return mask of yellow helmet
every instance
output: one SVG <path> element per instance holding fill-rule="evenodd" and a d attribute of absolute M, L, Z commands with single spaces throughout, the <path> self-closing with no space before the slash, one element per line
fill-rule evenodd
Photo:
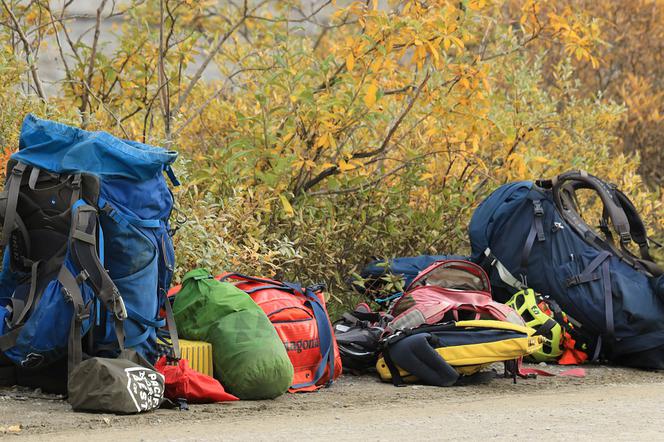
<path fill-rule="evenodd" d="M 537 362 L 548 362 L 557 360 L 563 354 L 562 343 L 563 333 L 561 325 L 550 316 L 543 312 L 538 306 L 538 296 L 533 289 L 526 289 L 516 293 L 506 304 L 516 311 L 523 319 L 526 325 L 534 329 L 545 338 L 544 343 L 542 348 L 529 356 Z"/>

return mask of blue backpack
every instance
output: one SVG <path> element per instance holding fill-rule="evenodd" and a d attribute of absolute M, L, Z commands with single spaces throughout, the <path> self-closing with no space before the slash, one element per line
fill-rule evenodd
<path fill-rule="evenodd" d="M 175 152 L 116 138 L 104 132 L 89 132 L 27 115 L 23 123 L 18 153 L 13 154 L 8 164 L 5 190 L 0 196 L 0 246 L 5 247 L 0 278 L 0 353 L 19 367 L 29 369 L 45 367 L 67 358 L 70 370 L 81 361 L 84 352 L 90 356 L 115 357 L 123 347 L 134 349 L 152 363 L 157 357 L 157 332 L 166 322 L 160 318 L 160 308 L 169 306 L 165 296 L 173 275 L 174 257 L 169 220 L 173 205 L 173 198 L 162 173 L 168 173 L 174 185 L 178 184 L 170 166 L 177 157 Z M 169 327 L 174 333 L 174 322 Z"/>
<path fill-rule="evenodd" d="M 575 324 L 580 336 L 585 337 L 593 360 L 601 358 L 623 365 L 646 368 L 664 368 L 664 289 L 662 271 L 654 262 L 649 252 L 649 240 L 643 223 L 631 201 L 618 188 L 582 171 L 571 171 L 550 180 L 516 182 L 499 187 L 480 205 L 473 215 L 469 228 L 473 261 L 483 264 L 490 276 L 496 300 L 504 302 L 516 291 L 529 287 L 554 299 Z M 586 223 L 581 216 L 576 192 L 582 189 L 594 190 L 604 207 L 597 231 Z M 630 250 L 633 242 L 638 248 L 638 254 Z"/>

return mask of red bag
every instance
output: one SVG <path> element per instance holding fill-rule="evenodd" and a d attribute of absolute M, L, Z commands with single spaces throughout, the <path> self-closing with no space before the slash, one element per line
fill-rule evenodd
<path fill-rule="evenodd" d="M 169 365 L 164 355 L 156 362 L 155 367 L 157 371 L 164 375 L 165 379 L 165 389 L 164 396 L 169 399 L 175 400 L 180 399 L 185 399 L 190 403 L 208 403 L 240 400 L 236 397 L 226 392 L 221 384 L 215 379 L 211 377 L 195 371 L 189 367 L 188 361 L 184 359 L 180 359 L 177 365 Z"/>
<path fill-rule="evenodd" d="M 294 380 L 289 392 L 313 391 L 330 384 L 340 376 L 342 369 L 340 354 L 320 289 L 303 288 L 299 285 L 271 280 L 246 276 L 234 273 L 217 276 L 219 280 L 230 282 L 249 294 L 268 316 L 285 346 L 294 368 Z"/>

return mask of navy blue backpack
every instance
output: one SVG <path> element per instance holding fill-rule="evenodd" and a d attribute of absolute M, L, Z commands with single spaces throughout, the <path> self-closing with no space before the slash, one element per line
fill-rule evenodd
<path fill-rule="evenodd" d="M 516 291 L 529 287 L 545 295 L 550 295 L 573 320 L 581 336 L 586 338 L 591 358 L 608 360 L 617 364 L 645 368 L 664 369 L 664 288 L 662 271 L 654 262 L 649 252 L 649 240 L 643 223 L 631 201 L 618 188 L 582 171 L 571 171 L 550 180 L 516 182 L 499 187 L 480 205 L 473 215 L 469 228 L 473 261 L 483 264 L 490 276 L 496 301 L 505 302 Z M 577 191 L 582 189 L 591 190 L 599 196 L 603 209 L 598 229 L 589 226 L 581 216 Z"/>
<path fill-rule="evenodd" d="M 178 185 L 170 166 L 178 155 L 174 152 L 130 141 L 121 140 L 103 132 L 89 132 L 27 115 L 23 123 L 18 153 L 13 154 L 8 164 L 5 190 L 0 196 L 0 244 L 4 249 L 0 288 L 0 354 L 20 368 L 37 369 L 66 359 L 70 370 L 81 361 L 83 355 L 113 357 L 123 348 L 134 349 L 152 363 L 157 357 L 157 331 L 166 324 L 160 315 L 173 274 L 174 258 L 169 219 L 173 206 L 173 198 L 164 178 L 164 171 Z M 169 328 L 175 332 L 172 321 Z"/>

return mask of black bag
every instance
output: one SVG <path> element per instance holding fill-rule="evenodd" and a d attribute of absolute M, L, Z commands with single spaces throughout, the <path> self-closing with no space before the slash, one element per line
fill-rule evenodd
<path fill-rule="evenodd" d="M 149 411 L 159 408 L 164 399 L 165 380 L 163 375 L 155 370 L 153 366 L 133 350 L 124 350 L 117 359 L 101 358 L 91 358 L 82 362 L 70 373 L 68 385 L 68 400 L 75 411 L 102 412 L 121 414 L 131 414 Z"/>
<path fill-rule="evenodd" d="M 379 312 L 372 312 L 367 304 L 359 304 L 354 311 L 344 313 L 341 319 L 335 322 L 333 327 L 344 370 L 356 374 L 360 374 L 374 369 L 379 353 L 379 342 L 386 325 L 392 320 L 392 316 Z"/>

